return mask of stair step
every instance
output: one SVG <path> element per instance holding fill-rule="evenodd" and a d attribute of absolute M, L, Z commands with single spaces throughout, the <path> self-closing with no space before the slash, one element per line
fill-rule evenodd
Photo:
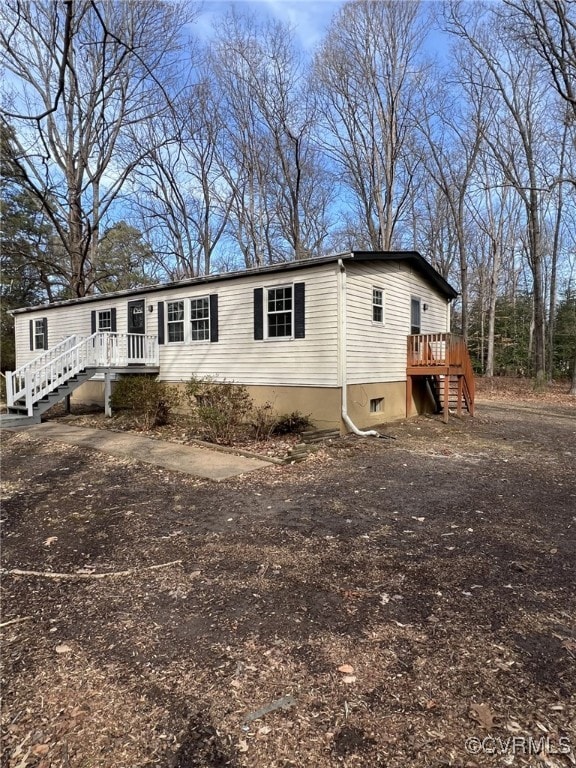
<path fill-rule="evenodd" d="M 24 405 L 20 405 L 14 404 L 13 406 L 9 406 L 7 410 L 8 410 L 8 413 L 22 413 L 27 414 L 28 408 Z"/>

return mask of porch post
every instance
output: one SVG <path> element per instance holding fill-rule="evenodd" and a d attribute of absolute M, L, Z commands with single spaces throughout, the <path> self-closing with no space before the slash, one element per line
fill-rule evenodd
<path fill-rule="evenodd" d="M 110 403 L 111 391 L 111 373 L 108 369 L 105 373 L 105 387 L 104 391 L 105 409 L 105 417 L 112 417 L 112 411 Z"/>
<path fill-rule="evenodd" d="M 450 389 L 450 374 L 448 373 L 444 375 L 444 400 L 443 419 L 445 423 L 448 423 L 449 413 Z"/>

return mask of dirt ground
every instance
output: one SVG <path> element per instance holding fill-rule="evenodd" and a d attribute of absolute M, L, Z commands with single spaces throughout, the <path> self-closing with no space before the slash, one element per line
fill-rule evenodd
<path fill-rule="evenodd" d="M 3 434 L 3 768 L 274 768 L 576 765 L 576 409 L 567 403 L 532 401 L 512 404 L 495 393 L 473 419 L 422 418 L 385 427 L 386 440 L 344 438 L 331 443 L 298 465 L 276 466 L 220 485 L 18 433 Z M 15 575 L 15 569 L 37 571 L 39 575 Z M 52 578 L 47 573 L 72 574 L 74 579 Z"/>

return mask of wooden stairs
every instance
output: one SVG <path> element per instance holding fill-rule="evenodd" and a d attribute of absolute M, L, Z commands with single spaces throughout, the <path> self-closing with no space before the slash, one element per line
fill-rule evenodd
<path fill-rule="evenodd" d="M 448 421 L 449 413 L 453 412 L 460 416 L 465 409 L 472 417 L 474 413 L 475 387 L 473 371 L 467 347 L 461 337 L 450 333 L 410 335 L 408 338 L 406 405 L 407 417 L 411 414 L 414 379 L 423 381 L 436 408 L 436 413 L 443 413 L 444 421 Z"/>

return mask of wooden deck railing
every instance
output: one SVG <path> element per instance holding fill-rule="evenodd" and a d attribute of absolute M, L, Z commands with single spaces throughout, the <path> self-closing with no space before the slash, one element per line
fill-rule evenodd
<path fill-rule="evenodd" d="M 457 375 L 462 376 L 462 383 L 463 393 L 471 413 L 474 409 L 475 389 L 474 374 L 467 346 L 461 336 L 451 333 L 411 334 L 407 340 L 407 369 L 412 371 L 412 375 L 426 375 L 427 370 L 436 374 Z"/>
<path fill-rule="evenodd" d="M 430 334 L 420 334 L 408 336 L 408 358 L 407 363 L 408 367 L 421 367 L 440 366 L 463 367 L 465 360 L 469 359 L 467 347 L 462 337 L 449 333 L 434 333 Z"/>

